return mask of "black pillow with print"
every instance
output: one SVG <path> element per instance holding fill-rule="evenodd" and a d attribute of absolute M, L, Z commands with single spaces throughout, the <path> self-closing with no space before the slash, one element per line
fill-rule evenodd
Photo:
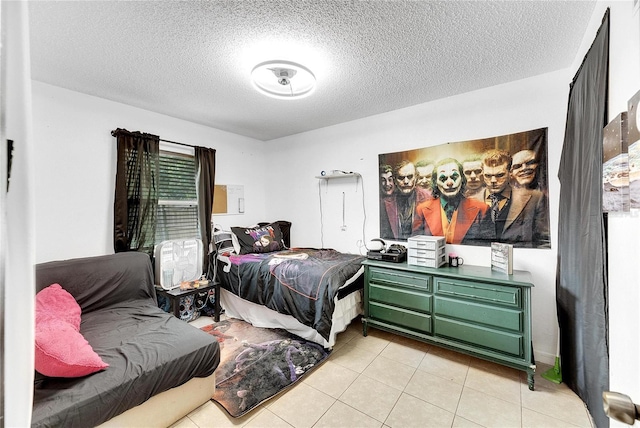
<path fill-rule="evenodd" d="M 282 233 L 284 249 L 290 248 L 290 231 L 292 223 L 288 221 L 282 220 L 274 222 L 279 226 Z M 262 223 L 257 224 L 262 227 L 269 224 L 267 221 Z"/>
<path fill-rule="evenodd" d="M 248 228 L 238 227 L 232 227 L 232 232 L 235 234 L 240 245 L 240 254 L 261 253 L 266 253 L 276 251 L 284 250 L 283 236 L 278 223 L 272 223 L 264 226 Z"/>

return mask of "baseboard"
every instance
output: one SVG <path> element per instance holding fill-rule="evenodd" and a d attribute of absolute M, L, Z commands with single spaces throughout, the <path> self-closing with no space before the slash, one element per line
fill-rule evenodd
<path fill-rule="evenodd" d="M 556 356 L 557 355 L 544 352 L 536 351 L 534 349 L 534 354 L 536 362 L 536 363 L 540 364 L 544 364 L 552 366 L 555 364 L 555 360 Z"/>

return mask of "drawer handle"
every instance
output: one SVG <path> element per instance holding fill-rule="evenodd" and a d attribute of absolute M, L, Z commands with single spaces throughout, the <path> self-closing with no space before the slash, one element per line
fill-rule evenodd
<path fill-rule="evenodd" d="M 397 287 L 399 284 L 395 282 L 389 280 L 381 279 L 375 279 L 375 281 L 374 282 L 378 284 L 385 285 L 393 287 Z M 409 284 L 402 282 L 404 283 L 400 283 L 401 286 L 406 287 L 416 287 L 416 285 L 414 284 Z M 429 283 L 426 279 L 423 285 L 428 288 Z"/>
<path fill-rule="evenodd" d="M 423 280 L 427 283 L 429 281 L 429 277 L 423 278 L 422 279 L 415 277 L 404 275 L 397 274 L 393 273 L 385 273 L 385 275 L 381 277 L 381 276 L 372 275 L 372 279 L 378 281 L 385 280 L 384 277 L 392 277 L 411 280 L 419 279 L 419 280 Z"/>
<path fill-rule="evenodd" d="M 466 287 L 469 288 L 476 290 L 491 290 L 495 292 L 500 292 L 500 290 L 496 288 L 481 287 L 471 284 L 467 284 Z M 514 296 L 515 297 L 519 296 L 519 290 L 515 289 L 513 293 L 510 294 Z M 440 292 L 446 293 L 450 293 L 457 294 L 457 292 L 453 291 L 442 291 Z M 451 286 L 455 284 L 445 282 L 445 284 L 447 284 Z M 502 287 L 504 288 L 508 288 L 513 289 L 512 287 Z M 503 301 L 501 300 L 494 299 L 492 300 L 499 301 Z M 464 296 L 466 294 L 459 294 Z"/>
<path fill-rule="evenodd" d="M 465 297 L 470 299 L 479 300 L 485 300 L 502 303 L 502 301 L 494 298 L 481 298 L 477 296 L 473 295 L 466 294 L 464 293 L 452 292 L 449 294 L 451 294 L 457 297 Z"/>
<path fill-rule="evenodd" d="M 435 250 L 435 247 L 423 244 L 418 244 L 416 248 L 419 249 L 430 249 Z"/>

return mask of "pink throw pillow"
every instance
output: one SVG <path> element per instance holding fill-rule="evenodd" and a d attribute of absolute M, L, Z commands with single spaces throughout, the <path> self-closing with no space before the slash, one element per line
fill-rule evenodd
<path fill-rule="evenodd" d="M 56 283 L 51 285 L 37 293 L 36 298 L 36 325 L 41 321 L 52 319 L 62 320 L 71 324 L 78 332 L 80 327 L 81 317 L 81 309 L 72 295 Z"/>
<path fill-rule="evenodd" d="M 54 284 L 37 293 L 36 298 L 35 366 L 35 370 L 44 375 L 54 377 L 81 377 L 102 370 L 108 366 L 92 348 L 79 331 L 81 310 L 72 295 L 65 290 L 58 284 Z"/>

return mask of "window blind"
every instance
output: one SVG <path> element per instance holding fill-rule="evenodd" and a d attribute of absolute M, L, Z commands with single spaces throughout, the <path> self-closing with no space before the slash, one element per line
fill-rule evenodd
<path fill-rule="evenodd" d="M 161 150 L 159 158 L 158 206 L 156 234 L 155 240 L 156 244 L 168 239 L 182 239 L 199 237 L 196 183 L 196 165 L 194 156 Z"/>

